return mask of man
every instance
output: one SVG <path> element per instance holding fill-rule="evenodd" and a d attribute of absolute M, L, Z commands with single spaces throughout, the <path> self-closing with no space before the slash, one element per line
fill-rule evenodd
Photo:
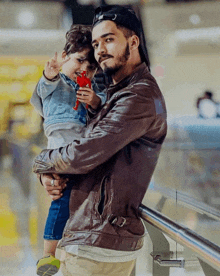
<path fill-rule="evenodd" d="M 207 119 L 217 118 L 218 114 L 218 103 L 214 101 L 213 97 L 213 93 L 209 91 L 205 91 L 203 97 L 199 97 L 197 100 L 198 117 L 200 118 Z"/>
<path fill-rule="evenodd" d="M 53 150 L 45 150 L 35 159 L 34 172 L 40 174 L 40 180 L 52 198 L 56 199 L 61 196 L 65 183 L 58 179 L 57 174 L 73 174 L 76 184 L 72 189 L 70 203 L 70 217 L 65 228 L 61 246 L 65 247 L 67 253 L 63 266 L 63 274 L 68 276 L 81 275 L 100 275 L 129 276 L 134 266 L 136 258 L 143 244 L 145 230 L 138 213 L 138 208 L 145 194 L 158 159 L 161 146 L 165 138 L 167 129 L 166 118 L 166 110 L 163 97 L 155 80 L 149 72 L 145 46 L 140 44 L 141 32 L 140 22 L 132 10 L 118 6 L 104 6 L 96 10 L 92 33 L 92 43 L 95 53 L 95 57 L 106 74 L 111 75 L 113 82 L 107 90 L 107 101 L 97 114 L 90 114 L 92 118 L 82 139 L 74 141 L 68 146 Z"/>

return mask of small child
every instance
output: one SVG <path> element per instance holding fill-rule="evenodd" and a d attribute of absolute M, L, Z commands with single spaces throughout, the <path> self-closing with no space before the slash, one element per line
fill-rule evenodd
<path fill-rule="evenodd" d="M 43 75 L 38 83 L 31 99 L 31 102 L 44 119 L 44 132 L 48 139 L 48 144 L 47 148 L 58 148 L 66 145 L 70 143 L 75 139 L 80 139 L 84 127 L 86 123 L 87 107 L 88 106 L 95 110 L 100 105 L 104 104 L 106 99 L 105 93 L 99 92 L 96 83 L 92 81 L 92 89 L 88 87 L 79 88 L 77 82 L 77 78 L 81 73 L 86 72 L 86 77 L 92 80 L 98 65 L 94 57 L 93 49 L 91 45 L 91 34 L 90 27 L 81 25 L 73 25 L 70 30 L 66 33 L 66 43 L 62 55 L 62 61 L 58 63 L 57 54 L 49 61 L 45 65 Z M 59 269 L 60 265 L 60 261 L 55 258 L 55 253 L 58 242 L 62 237 L 63 230 L 69 217 L 69 200 L 71 189 L 71 185 L 75 185 L 71 179 L 68 184 L 66 189 L 63 191 L 63 195 L 60 199 L 52 201 L 46 223 L 44 234 L 44 248 L 43 257 L 37 262 L 37 275 L 54 275 Z M 77 109 L 74 108 L 77 99 L 80 103 Z M 62 73 L 59 71 L 62 66 Z"/>

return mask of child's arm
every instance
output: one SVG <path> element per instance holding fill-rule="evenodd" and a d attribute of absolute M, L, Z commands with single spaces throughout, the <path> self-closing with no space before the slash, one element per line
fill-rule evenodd
<path fill-rule="evenodd" d="M 45 76 L 47 80 L 49 80 L 53 81 L 53 79 L 59 74 L 61 67 L 71 58 L 68 58 L 63 61 L 59 62 L 58 59 L 58 55 L 56 51 L 55 54 L 53 58 L 49 61 L 46 62 L 44 70 L 44 76 Z"/>
<path fill-rule="evenodd" d="M 70 59 L 68 58 L 61 62 L 58 61 L 57 56 L 58 58 L 57 51 L 54 56 L 50 61 L 46 62 L 43 74 L 43 76 L 40 80 L 37 86 L 37 93 L 41 98 L 43 100 L 51 94 L 56 88 L 60 79 L 59 73 L 61 68 L 63 65 L 65 63 Z"/>

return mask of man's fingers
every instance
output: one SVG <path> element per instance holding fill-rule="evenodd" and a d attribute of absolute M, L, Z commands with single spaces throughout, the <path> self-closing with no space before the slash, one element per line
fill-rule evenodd
<path fill-rule="evenodd" d="M 52 190 L 49 186 L 47 189 L 46 187 L 46 190 L 48 194 L 51 198 L 55 197 L 58 198 L 62 197 L 63 194 L 62 190 L 63 192 L 63 188 L 61 187 L 54 189 L 54 186 Z"/>
<path fill-rule="evenodd" d="M 56 186 L 56 189 L 49 189 L 51 188 L 46 189 L 47 191 L 47 193 L 48 191 L 50 195 L 60 195 L 61 194 L 63 189 L 62 188 L 58 188 L 58 190 Z"/>
<path fill-rule="evenodd" d="M 54 177 L 51 173 L 50 175 L 43 175 L 42 178 L 42 182 L 44 186 L 47 191 L 51 191 L 55 189 L 64 189 L 66 186 L 66 180 L 61 178 L 58 178 L 58 175 L 55 174 Z M 54 179 L 56 177 L 59 179 Z"/>
<path fill-rule="evenodd" d="M 64 183 L 59 184 L 58 186 L 54 180 L 54 186 L 50 185 L 47 185 L 45 188 L 46 190 L 51 192 L 52 193 L 55 191 L 61 191 L 68 185 Z"/>
<path fill-rule="evenodd" d="M 42 183 L 44 187 L 47 192 L 48 195 L 54 200 L 58 199 L 58 198 L 62 197 L 63 193 L 62 194 L 63 189 L 67 186 L 66 181 L 66 180 L 61 178 L 56 174 L 42 174 L 41 177 Z M 54 179 L 57 178 L 59 179 Z"/>
<path fill-rule="evenodd" d="M 62 197 L 62 193 L 61 195 L 53 196 L 55 195 L 48 195 L 53 199 L 51 200 L 56 200 L 61 198 Z"/>
<path fill-rule="evenodd" d="M 58 187 L 63 185 L 64 183 L 64 179 L 52 179 L 50 182 L 50 184 L 53 188 L 53 186 Z"/>
<path fill-rule="evenodd" d="M 52 193 L 55 191 L 61 191 L 65 188 L 64 185 L 60 186 L 54 186 L 48 185 L 47 187 L 46 185 L 46 190 L 51 192 Z"/>
<path fill-rule="evenodd" d="M 60 179 L 62 178 L 58 179 L 50 179 L 49 182 L 48 180 L 46 184 L 47 186 L 56 187 L 63 186 L 65 183 L 66 182 L 65 179 Z"/>
<path fill-rule="evenodd" d="M 51 175 L 55 178 L 53 179 L 59 180 L 57 179 L 61 179 L 61 177 L 57 174 L 56 175 L 55 173 Z"/>

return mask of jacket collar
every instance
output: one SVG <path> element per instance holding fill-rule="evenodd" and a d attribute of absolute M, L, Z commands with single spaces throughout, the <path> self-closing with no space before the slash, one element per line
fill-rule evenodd
<path fill-rule="evenodd" d="M 131 81 L 133 80 L 137 81 L 137 76 L 142 76 L 144 72 L 149 72 L 148 68 L 147 67 L 145 62 L 144 62 L 139 65 L 133 70 L 132 74 L 123 79 L 118 83 L 116 84 L 112 84 L 108 87 L 107 92 L 109 96 L 110 96 L 116 92 L 124 88 L 133 82 Z"/>

